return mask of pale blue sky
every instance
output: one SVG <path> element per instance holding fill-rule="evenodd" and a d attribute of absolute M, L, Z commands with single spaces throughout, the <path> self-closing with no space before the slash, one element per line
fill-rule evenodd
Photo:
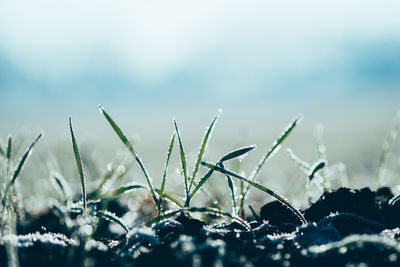
<path fill-rule="evenodd" d="M 397 109 L 394 96 L 399 96 L 400 76 L 400 2 L 396 1 L 289 1 L 166 1 L 60 1 L 39 0 L 35 1 L 1 1 L 0 6 L 0 78 L 1 118 L 24 118 L 28 115 L 62 117 L 76 110 L 95 110 L 98 103 L 128 111 L 133 105 L 143 109 L 163 106 L 180 112 L 177 103 L 184 103 L 191 108 L 195 102 L 199 106 L 209 106 L 211 111 L 218 107 L 231 109 L 256 104 L 260 106 L 277 105 L 284 109 L 297 103 L 296 109 L 310 108 L 310 103 L 318 103 L 329 108 L 333 103 L 345 100 L 351 104 L 363 104 L 368 96 L 388 104 L 379 108 Z"/>

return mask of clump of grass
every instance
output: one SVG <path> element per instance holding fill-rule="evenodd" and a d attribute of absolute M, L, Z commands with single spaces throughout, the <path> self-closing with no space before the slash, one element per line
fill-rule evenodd
<path fill-rule="evenodd" d="M 4 180 L 4 190 L 1 197 L 2 213 L 1 211 L 2 217 L 1 232 L 3 235 L 4 221 L 4 213 L 7 208 L 12 210 L 12 204 L 10 192 L 14 185 L 16 180 L 19 176 L 28 158 L 31 153 L 33 148 L 40 138 L 42 137 L 43 133 L 40 133 L 26 150 L 21 157 L 18 162 L 12 174 L 10 174 L 8 170 L 9 170 L 11 162 L 11 134 L 8 138 L 8 141 L 6 157 L 6 163 L 7 167 L 6 176 Z"/>
<path fill-rule="evenodd" d="M 189 207 L 191 200 L 196 193 L 202 186 L 211 174 L 207 174 L 202 178 L 200 179 L 199 184 L 196 185 L 195 179 L 198 172 L 198 169 L 204 155 L 210 137 L 213 129 L 218 119 L 220 114 L 223 111 L 219 110 L 216 115 L 215 115 L 206 131 L 201 144 L 194 166 L 192 174 L 189 178 L 187 171 L 186 153 L 185 154 L 182 140 L 179 129 L 175 120 L 174 121 L 174 125 L 176 134 L 178 138 L 180 157 L 182 168 L 182 173 L 184 178 L 185 188 L 185 197 L 186 195 L 185 203 L 184 207 Z M 193 186 L 195 186 L 193 190 L 192 189 Z"/>
<path fill-rule="evenodd" d="M 12 235 L 16 235 L 17 218 L 16 214 L 18 210 L 16 201 L 18 201 L 16 190 L 14 185 L 22 170 L 35 145 L 44 133 L 40 133 L 25 151 L 19 160 L 12 174 L 10 173 L 11 166 L 11 162 L 12 140 L 11 135 L 8 135 L 6 153 L 1 149 L 3 157 L 5 155 L 5 174 L 3 187 L 0 194 L 1 202 L 0 237 L 0 241 L 4 240 L 5 228 L 7 228 L 6 234 L 10 236 Z M 16 247 L 12 242 L 6 241 L 6 251 L 8 259 L 8 265 L 14 267 L 19 266 L 18 259 L 18 251 Z"/>

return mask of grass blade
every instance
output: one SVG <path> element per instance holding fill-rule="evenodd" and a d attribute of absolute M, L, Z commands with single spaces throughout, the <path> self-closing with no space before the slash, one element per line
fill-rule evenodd
<path fill-rule="evenodd" d="M 384 170 L 385 165 L 388 157 L 389 157 L 393 145 L 398 136 L 398 135 L 400 128 L 400 109 L 396 114 L 389 132 L 384 142 L 377 169 L 376 174 L 376 178 L 378 186 L 383 186 L 384 184 L 383 178 Z"/>
<path fill-rule="evenodd" d="M 77 167 L 80 178 L 81 187 L 82 193 L 83 207 L 85 213 L 87 206 L 87 201 L 86 182 L 85 175 L 83 165 L 79 151 L 76 138 L 73 129 L 72 122 L 72 118 L 73 117 L 69 116 L 69 125 L 71 137 L 71 140 L 73 148 L 74 155 L 76 162 Z"/>
<path fill-rule="evenodd" d="M 141 160 L 136 152 L 133 147 L 133 146 L 126 136 L 119 127 L 103 108 L 103 107 L 99 105 L 99 109 L 101 113 L 105 116 L 106 119 L 117 135 L 130 152 L 132 154 L 139 165 L 145 176 L 149 189 L 154 200 L 158 208 L 160 207 L 159 200 L 158 200 L 152 184 L 151 179 Z"/>
<path fill-rule="evenodd" d="M 189 187 L 189 193 L 193 185 L 193 183 L 197 174 L 200 163 L 202 160 L 204 154 L 207 147 L 208 142 L 212 132 L 213 128 L 217 121 L 219 117 L 219 116 L 222 112 L 222 110 L 218 110 L 217 114 L 216 114 L 206 132 L 199 150 L 196 161 L 194 167 L 191 177 L 191 179 Z"/>
<path fill-rule="evenodd" d="M 15 170 L 13 173 L 11 180 L 10 180 L 5 189 L 2 201 L 3 209 L 4 210 L 6 200 L 8 192 L 11 187 L 15 182 L 23 168 L 26 161 L 31 153 L 34 146 L 42 136 L 43 135 L 42 131 L 35 139 L 31 144 L 26 150 L 19 160 L 19 161 Z"/>
<path fill-rule="evenodd" d="M 176 198 L 172 195 L 167 193 L 164 190 L 163 197 L 165 198 L 176 204 L 176 205 L 180 207 L 184 207 L 184 205 Z M 159 189 L 155 189 L 156 192 L 160 195 L 161 195 L 161 190 Z"/>
<path fill-rule="evenodd" d="M 225 176 L 227 179 L 228 186 L 231 192 L 232 206 L 233 213 L 236 214 L 237 210 L 236 212 L 236 204 L 235 187 L 233 181 L 229 175 L 225 175 Z"/>
<path fill-rule="evenodd" d="M 5 176 L 7 180 L 9 177 L 10 171 L 11 159 L 12 143 L 12 139 L 11 135 L 8 135 L 7 139 L 6 154 L 6 159 Z"/>
<path fill-rule="evenodd" d="M 242 157 L 246 155 L 247 153 L 257 147 L 255 146 L 257 145 L 250 145 L 252 146 L 248 146 L 240 148 L 239 148 L 230 152 L 222 157 L 219 161 L 219 163 L 223 163 L 225 161 L 233 159 L 238 157 Z"/>
<path fill-rule="evenodd" d="M 240 176 L 240 175 L 219 166 L 204 162 L 201 163 L 201 164 L 213 170 L 218 171 L 226 175 L 228 175 L 247 182 L 248 183 L 252 186 L 270 195 L 275 198 L 290 209 L 291 209 L 294 214 L 300 219 L 303 224 L 304 224 L 308 223 L 300 211 L 296 209 L 293 205 L 284 198 L 279 195 L 273 191 L 267 188 L 257 181 L 247 178 Z"/>
<path fill-rule="evenodd" d="M 59 173 L 55 171 L 51 171 L 50 174 L 50 179 L 52 183 L 58 191 L 62 194 L 65 199 L 71 199 L 71 195 L 72 196 L 70 187 L 68 183 L 63 176 Z"/>
<path fill-rule="evenodd" d="M 0 155 L 4 157 L 5 155 L 5 153 L 3 149 L 1 143 L 0 146 Z"/>
<path fill-rule="evenodd" d="M 160 203 L 162 201 L 164 195 L 166 180 L 167 171 L 170 159 L 170 158 L 173 148 L 176 135 L 176 133 L 173 133 L 169 146 L 167 154 L 167 158 L 165 163 L 163 175 L 161 187 L 159 194 Z"/>
<path fill-rule="evenodd" d="M 314 177 L 317 172 L 321 170 L 327 166 L 327 161 L 323 159 L 319 159 L 321 160 L 318 160 L 312 165 L 309 173 L 308 174 L 309 180 L 311 181 Z"/>
<path fill-rule="evenodd" d="M 289 148 L 286 151 L 290 159 L 294 161 L 303 172 L 308 175 L 310 173 L 311 169 L 311 165 L 308 163 L 302 160 Z"/>
<path fill-rule="evenodd" d="M 200 181 L 195 187 L 190 194 L 188 199 L 186 200 L 187 204 L 186 202 L 185 206 L 189 206 L 189 203 L 190 201 L 194 196 L 197 192 L 204 184 L 210 177 L 214 171 L 215 170 L 211 169 L 202 177 Z"/>
<path fill-rule="evenodd" d="M 99 200 L 107 198 L 112 198 L 136 189 L 146 188 L 145 186 L 141 185 L 129 185 L 127 186 L 123 186 L 116 189 L 111 192 L 103 194 L 98 197 L 96 197 L 96 200 Z"/>
<path fill-rule="evenodd" d="M 261 222 L 262 220 L 261 219 L 257 214 L 251 205 L 249 205 L 249 209 L 250 209 L 253 215 L 253 216 L 256 220 L 257 221 Z"/>
<path fill-rule="evenodd" d="M 303 117 L 303 115 L 302 114 L 298 114 L 292 122 L 283 130 L 278 138 L 273 144 L 272 146 L 267 152 L 261 159 L 259 163 L 250 176 L 250 179 L 255 179 L 264 165 L 274 154 L 278 152 L 281 146 L 281 145 L 290 134 L 293 130 L 301 121 Z M 240 209 L 243 210 L 244 206 L 244 201 L 248 192 L 250 188 L 250 185 L 247 185 L 243 195 L 241 197 Z"/>
<path fill-rule="evenodd" d="M 289 135 L 302 119 L 303 115 L 301 114 L 300 114 L 296 116 L 296 117 L 281 133 L 281 134 L 278 138 L 273 144 L 272 146 L 265 155 L 260 161 L 258 165 L 251 175 L 251 179 L 255 179 L 261 169 L 266 162 L 280 149 L 281 145 Z"/>
<path fill-rule="evenodd" d="M 21 157 L 13 174 L 10 182 L 9 185 L 13 185 L 15 181 L 19 175 L 22 170 L 27 159 L 31 153 L 32 150 L 34 146 L 41 137 L 42 137 L 43 133 L 40 133 L 26 150 L 22 157 Z"/>
<path fill-rule="evenodd" d="M 178 139 L 179 144 L 180 156 L 182 168 L 182 170 L 184 178 L 185 190 L 186 197 L 188 200 L 189 196 L 189 187 L 188 183 L 187 164 L 186 157 L 183 146 L 180 134 L 176 121 L 174 119 L 174 124 L 176 132 Z"/>
<path fill-rule="evenodd" d="M 7 160 L 10 161 L 11 159 L 12 143 L 12 139 L 11 135 L 8 135 L 7 140 L 6 155 Z"/>
<path fill-rule="evenodd" d="M 96 213 L 98 217 L 101 217 L 107 220 L 115 223 L 121 226 L 127 233 L 129 232 L 129 228 L 123 223 L 121 218 L 120 218 L 116 215 L 115 214 L 105 210 L 101 211 L 99 211 Z"/>

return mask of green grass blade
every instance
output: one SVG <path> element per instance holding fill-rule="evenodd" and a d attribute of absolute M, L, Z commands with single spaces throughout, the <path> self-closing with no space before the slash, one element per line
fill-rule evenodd
<path fill-rule="evenodd" d="M 231 192 L 232 206 L 233 213 L 236 214 L 237 210 L 236 212 L 237 207 L 236 202 L 235 187 L 233 181 L 229 175 L 225 175 L 225 176 L 227 179 L 228 186 Z"/>
<path fill-rule="evenodd" d="M 72 122 L 72 118 L 73 117 L 69 116 L 69 125 L 71 137 L 71 141 L 72 143 L 74 155 L 76 162 L 77 167 L 80 178 L 81 187 L 82 193 L 83 207 L 85 213 L 87 206 L 87 201 L 86 182 L 85 175 L 84 171 L 83 162 L 82 162 L 76 138 L 73 129 Z"/>
<path fill-rule="evenodd" d="M 5 157 L 5 153 L 2 147 L 2 146 L 0 142 L 0 155 L 4 157 Z"/>
<path fill-rule="evenodd" d="M 383 186 L 384 184 L 383 178 L 384 170 L 385 165 L 388 157 L 389 157 L 391 151 L 394 143 L 398 136 L 398 134 L 400 130 L 400 109 L 396 114 L 389 132 L 384 142 L 377 169 L 376 174 L 376 178 L 378 186 Z"/>
<path fill-rule="evenodd" d="M 303 115 L 302 114 L 298 114 L 292 122 L 283 130 L 278 138 L 273 144 L 272 146 L 267 152 L 261 159 L 259 163 L 250 176 L 250 179 L 255 179 L 264 165 L 274 154 L 278 152 L 281 146 L 281 145 L 290 134 L 293 130 L 301 121 L 303 117 Z M 244 201 L 248 192 L 250 188 L 250 185 L 247 185 L 247 186 L 244 193 L 241 198 L 240 209 L 243 209 L 244 205 Z"/>
<path fill-rule="evenodd" d="M 176 204 L 176 205 L 180 207 L 184 207 L 184 205 L 176 198 L 172 195 L 168 193 L 167 194 L 164 190 L 163 197 L 165 198 Z M 156 192 L 160 195 L 161 195 L 161 190 L 159 189 L 155 189 Z"/>
<path fill-rule="evenodd" d="M 133 147 L 133 146 L 126 136 L 119 127 L 103 108 L 103 107 L 99 105 L 99 109 L 100 111 L 105 117 L 119 138 L 128 149 L 135 159 L 139 165 L 142 171 L 143 172 L 153 199 L 158 207 L 160 206 L 159 201 L 154 190 L 154 188 L 152 184 L 151 179 L 141 160 L 136 152 Z"/>
<path fill-rule="evenodd" d="M 180 156 L 182 168 L 183 176 L 184 176 L 185 192 L 186 198 L 190 197 L 189 196 L 189 190 L 187 168 L 187 164 L 186 157 L 183 146 L 180 133 L 176 122 L 174 119 L 174 124 L 176 132 L 178 139 L 179 144 Z"/>
<path fill-rule="evenodd" d="M 249 209 L 251 210 L 253 216 L 257 221 L 261 222 L 262 220 L 257 214 L 251 205 L 249 205 Z"/>
<path fill-rule="evenodd" d="M 71 191 L 70 187 L 68 183 L 63 176 L 59 173 L 55 171 L 51 171 L 50 174 L 50 179 L 52 183 L 55 187 L 61 194 L 65 199 L 71 199 L 72 197 Z"/>
<path fill-rule="evenodd" d="M 7 140 L 6 155 L 7 160 L 10 161 L 11 159 L 12 143 L 12 139 L 11 135 L 8 135 Z"/>
<path fill-rule="evenodd" d="M 43 133 L 40 133 L 26 150 L 25 152 L 19 160 L 19 161 L 15 170 L 12 176 L 12 178 L 9 184 L 12 186 L 19 175 L 22 170 L 27 159 L 31 153 L 32 150 L 34 146 L 41 137 L 42 137 Z"/>
<path fill-rule="evenodd" d="M 247 153 L 257 147 L 255 146 L 257 145 L 250 145 L 252 146 L 248 146 L 236 149 L 223 156 L 219 161 L 219 163 L 223 163 L 225 161 L 233 159 L 238 157 L 242 157 L 246 155 Z"/>
<path fill-rule="evenodd" d="M 99 200 L 107 198 L 111 198 L 116 197 L 120 195 L 131 191 L 135 189 L 147 188 L 145 186 L 139 185 L 129 185 L 127 186 L 123 186 L 116 189 L 108 193 L 103 194 L 98 197 L 96 197 L 96 200 Z"/>
<path fill-rule="evenodd" d="M 292 204 L 284 198 L 279 195 L 273 191 L 264 186 L 260 183 L 257 181 L 247 178 L 246 178 L 224 168 L 219 167 L 219 166 L 204 162 L 201 163 L 201 164 L 211 169 L 236 178 L 247 182 L 248 183 L 252 186 L 270 195 L 275 198 L 290 209 L 291 209 L 294 214 L 299 217 L 299 218 L 303 224 L 304 224 L 308 223 L 300 211 L 295 208 L 293 204 Z"/>
<path fill-rule="evenodd" d="M 303 116 L 304 115 L 300 114 L 296 116 L 296 117 L 281 133 L 281 134 L 278 138 L 273 144 L 272 146 L 263 157 L 251 175 L 251 179 L 255 179 L 261 169 L 266 162 L 280 149 L 281 145 L 293 130 L 299 123 L 302 119 Z"/>
<path fill-rule="evenodd" d="M 200 181 L 191 192 L 187 201 L 188 202 L 193 198 L 198 191 L 210 177 L 214 171 L 215 170 L 211 169 L 202 177 Z M 187 206 L 190 204 L 188 203 L 186 205 Z"/>
<path fill-rule="evenodd" d="M 106 210 L 102 210 L 104 211 L 99 211 L 95 214 L 99 217 L 103 218 L 107 220 L 115 223 L 121 226 L 127 233 L 129 232 L 129 228 L 123 223 L 121 218 L 120 218 L 116 215 L 115 214 L 110 212 Z"/>
<path fill-rule="evenodd" d="M 5 175 L 6 179 L 9 179 L 11 164 L 11 159 L 12 143 L 12 139 L 11 135 L 8 135 L 7 140 L 6 152 L 5 171 Z"/>
<path fill-rule="evenodd" d="M 308 174 L 309 180 L 311 181 L 314 177 L 317 172 L 320 171 L 327 166 L 327 161 L 323 159 L 319 159 L 321 160 L 318 160 L 312 165 L 309 173 Z"/>
<path fill-rule="evenodd" d="M 196 161 L 194 167 L 191 177 L 191 179 L 189 187 L 189 193 L 191 189 L 194 181 L 198 172 L 198 170 L 200 163 L 202 160 L 204 154 L 207 147 L 208 142 L 213 130 L 214 126 L 216 123 L 218 119 L 220 114 L 221 114 L 222 110 L 218 110 L 217 114 L 216 114 L 207 130 L 205 134 L 201 145 L 198 153 Z"/>
<path fill-rule="evenodd" d="M 40 138 L 42 137 L 43 133 L 40 133 L 26 150 L 19 160 L 19 161 L 15 170 L 14 171 L 10 181 L 8 183 L 5 189 L 2 201 L 3 208 L 4 210 L 5 202 L 8 192 L 13 184 L 14 184 L 19 175 L 23 168 L 26 161 L 31 153 L 33 148 Z"/>
<path fill-rule="evenodd" d="M 176 135 L 176 133 L 173 133 L 169 146 L 167 154 L 166 162 L 165 163 L 164 170 L 163 174 L 161 187 L 159 195 L 160 201 L 161 202 L 163 198 L 164 194 L 166 181 L 167 171 L 170 159 L 170 158 L 173 148 Z"/>

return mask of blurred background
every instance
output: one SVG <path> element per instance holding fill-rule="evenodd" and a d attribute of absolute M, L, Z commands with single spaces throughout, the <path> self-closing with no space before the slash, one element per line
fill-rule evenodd
<path fill-rule="evenodd" d="M 102 105 L 137 144 L 138 151 L 156 177 L 161 174 L 169 138 L 173 131 L 172 119 L 176 118 L 181 129 L 186 150 L 194 158 L 205 129 L 219 107 L 224 110 L 210 143 L 207 159 L 215 160 L 234 147 L 256 143 L 259 147 L 244 162 L 253 167 L 286 125 L 300 112 L 304 114 L 304 120 L 284 145 L 292 148 L 300 158 L 312 163 L 317 159 L 315 147 L 315 126 L 319 121 L 324 127 L 324 135 L 329 163 L 342 162 L 346 164 L 350 182 L 354 186 L 372 185 L 382 145 L 396 111 L 400 108 L 400 1 L 302 1 L 298 2 L 248 1 L 112 1 L 0 1 L 0 133 L 4 143 L 7 134 L 32 137 L 43 128 L 46 140 L 40 149 L 61 154 L 62 148 L 70 146 L 67 118 L 71 113 L 80 143 L 95 155 L 101 165 L 105 165 L 122 146 L 97 109 L 98 104 Z M 284 177 L 283 181 L 304 180 L 302 174 L 282 150 L 264 171 L 264 176 Z M 65 155 L 73 165 L 72 148 Z M 275 185 L 282 190 L 289 190 L 283 185 Z M 180 167 L 177 158 L 174 167 Z"/>

